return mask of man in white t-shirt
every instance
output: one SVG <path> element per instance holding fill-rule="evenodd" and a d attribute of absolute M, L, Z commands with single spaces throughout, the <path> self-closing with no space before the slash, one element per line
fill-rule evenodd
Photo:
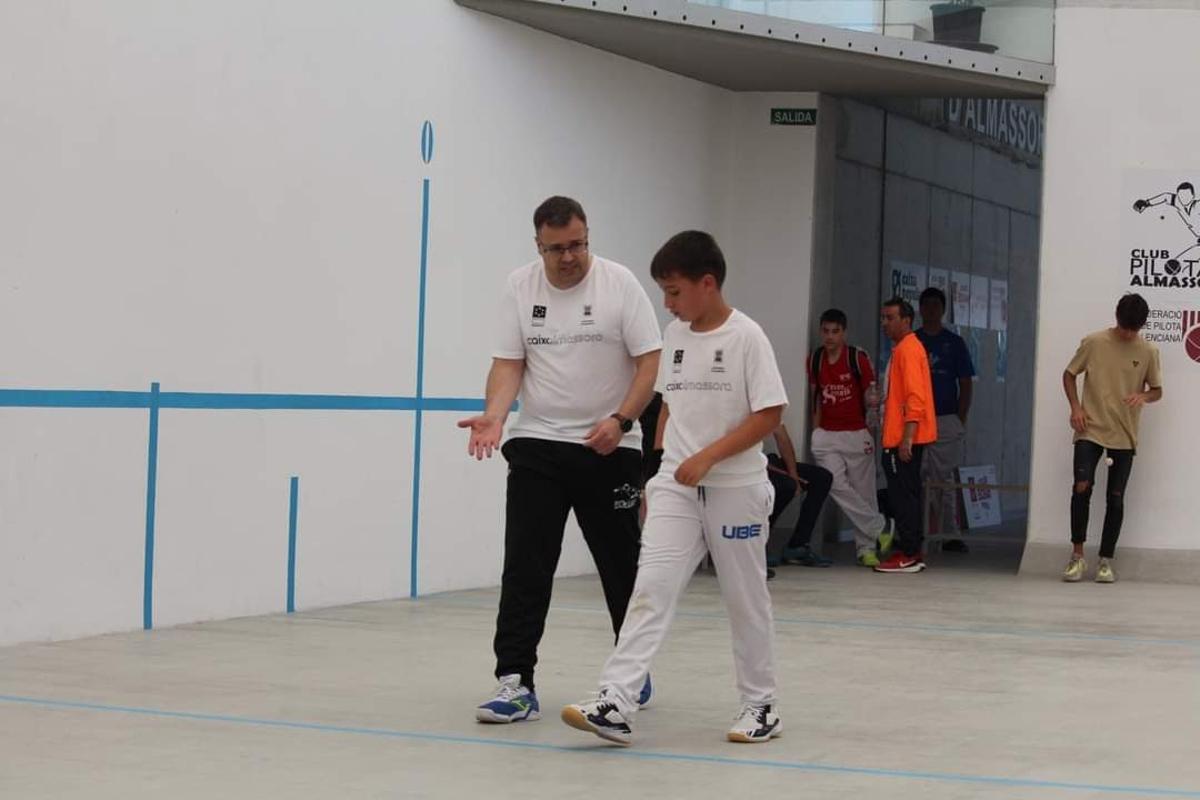
<path fill-rule="evenodd" d="M 641 436 L 636 421 L 652 395 L 661 344 L 659 325 L 646 292 L 627 268 L 589 253 L 587 220 L 580 203 L 565 197 L 550 197 L 534 213 L 535 239 L 541 258 L 511 273 L 500 301 L 500 328 L 487 381 L 485 413 L 458 423 L 471 431 L 468 452 L 480 460 L 498 449 L 509 410 L 520 393 L 520 415 L 501 451 L 508 462 L 504 565 L 494 645 L 498 686 L 492 698 L 475 709 L 479 722 L 503 723 L 537 719 L 540 715 L 533 677 L 568 513 L 573 511 L 599 572 L 614 631 L 619 632 L 636 574 L 640 534 L 638 517 L 641 489 Z M 650 683 L 647 676 L 639 697 L 643 704 L 649 699 Z"/>
<path fill-rule="evenodd" d="M 765 552 L 774 493 L 768 477 L 761 441 L 779 426 L 787 397 L 770 342 L 755 321 L 726 304 L 721 291 L 726 271 L 724 258 L 712 235 L 690 230 L 669 239 L 652 260 L 651 273 L 664 291 L 666 308 L 678 318 L 666 328 L 657 386 L 664 396 L 659 425 L 664 452 L 660 471 L 647 485 L 648 511 L 635 587 L 616 648 L 603 668 L 597 698 L 564 707 L 561 718 L 569 725 L 620 744 L 629 744 L 638 694 L 691 576 L 707 552 L 712 555 L 730 622 L 737 685 L 742 707 L 726 738 L 736 742 L 766 742 L 782 731 L 775 705 L 774 634 L 770 596 L 766 584 Z"/>

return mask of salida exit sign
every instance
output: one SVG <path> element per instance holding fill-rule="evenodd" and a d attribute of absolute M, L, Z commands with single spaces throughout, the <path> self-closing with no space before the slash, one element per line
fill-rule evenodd
<path fill-rule="evenodd" d="M 817 112 L 816 108 L 771 108 L 770 125 L 790 125 L 811 126 L 816 124 Z"/>

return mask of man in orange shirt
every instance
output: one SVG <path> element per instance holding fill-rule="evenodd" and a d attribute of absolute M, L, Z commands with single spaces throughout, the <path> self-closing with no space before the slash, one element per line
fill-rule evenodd
<path fill-rule="evenodd" d="M 927 352 L 912 330 L 914 311 L 910 303 L 900 298 L 893 298 L 882 305 L 881 327 L 893 344 L 893 350 L 887 373 L 882 439 L 884 472 L 887 480 L 889 504 L 897 526 L 897 546 L 890 556 L 873 569 L 879 572 L 896 573 L 921 572 L 926 566 L 922 557 L 923 523 L 921 516 L 921 466 L 925 447 L 937 439 L 936 415 L 931 376 Z"/>

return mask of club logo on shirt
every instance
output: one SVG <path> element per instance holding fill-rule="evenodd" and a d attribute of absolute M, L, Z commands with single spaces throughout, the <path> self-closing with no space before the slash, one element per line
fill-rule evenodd
<path fill-rule="evenodd" d="M 581 325 L 595 325 L 595 320 L 592 311 L 592 305 L 586 303 L 583 307 Z"/>
<path fill-rule="evenodd" d="M 717 373 L 721 373 L 725 372 L 723 353 L 723 349 L 716 349 L 714 354 L 713 365 L 711 371 Z"/>
<path fill-rule="evenodd" d="M 532 312 L 532 319 L 531 323 L 533 327 L 541 327 L 545 325 L 547 313 L 547 307 L 544 305 L 534 305 Z"/>
<path fill-rule="evenodd" d="M 729 539 L 742 540 L 760 537 L 763 526 L 760 524 L 750 524 L 752 525 L 730 526 L 722 526 L 721 534 L 723 538 Z"/>
<path fill-rule="evenodd" d="M 684 356 L 684 349 L 676 349 L 673 354 L 673 364 L 672 369 L 673 373 L 680 373 L 682 369 Z"/>
<path fill-rule="evenodd" d="M 1133 360 L 1133 364 L 1134 368 L 1137 368 L 1140 364 L 1141 363 L 1137 360 Z"/>

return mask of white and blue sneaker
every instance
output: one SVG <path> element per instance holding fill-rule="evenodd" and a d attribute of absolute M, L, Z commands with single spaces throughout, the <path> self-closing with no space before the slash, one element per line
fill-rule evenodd
<path fill-rule="evenodd" d="M 782 724 L 778 715 L 770 704 L 754 705 L 748 704 L 743 706 L 727 735 L 728 741 L 744 743 L 755 743 L 766 742 L 782 733 Z"/>
<path fill-rule="evenodd" d="M 616 705 L 608 696 L 606 691 L 601 691 L 595 699 L 565 706 L 560 714 L 563 722 L 574 728 L 593 733 L 602 738 L 615 743 L 626 746 L 631 743 L 631 729 L 627 719 L 621 714 Z"/>
<path fill-rule="evenodd" d="M 477 707 L 475 716 L 480 723 L 507 723 L 536 720 L 540 718 L 540 708 L 535 692 L 521 684 L 520 674 L 501 675 L 494 698 Z"/>
<path fill-rule="evenodd" d="M 652 695 L 652 685 L 650 676 L 648 673 L 638 697 L 638 704 L 639 708 L 645 708 L 648 704 Z"/>

